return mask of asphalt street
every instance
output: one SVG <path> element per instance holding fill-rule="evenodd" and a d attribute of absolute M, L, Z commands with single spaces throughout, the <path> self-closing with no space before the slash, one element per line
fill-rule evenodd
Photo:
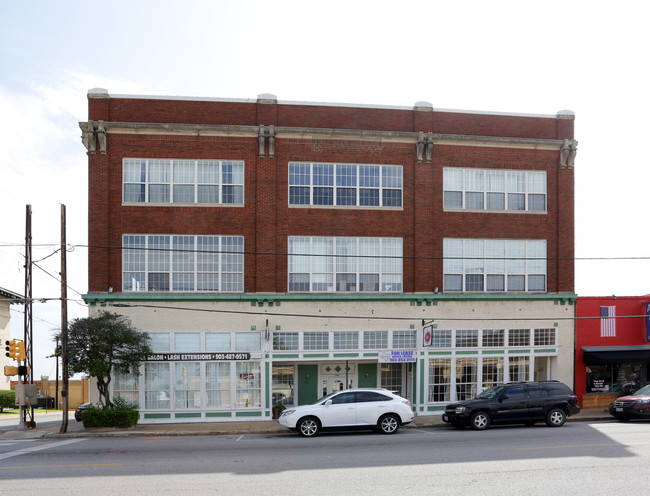
<path fill-rule="evenodd" d="M 606 421 L 568 423 L 561 428 L 512 426 L 491 428 L 484 432 L 429 427 L 406 429 L 388 437 L 370 432 L 330 433 L 307 439 L 279 432 L 252 435 L 60 438 L 25 440 L 0 440 L 0 476 L 2 493 L 28 491 L 32 494 L 71 494 L 75 492 L 142 494 L 168 494 L 182 492 L 197 494 L 285 493 L 296 494 L 449 494 L 456 492 L 485 495 L 524 492 L 535 495 L 560 492 L 565 495 L 632 493 L 643 470 L 650 462 L 650 422 L 621 423 Z"/>

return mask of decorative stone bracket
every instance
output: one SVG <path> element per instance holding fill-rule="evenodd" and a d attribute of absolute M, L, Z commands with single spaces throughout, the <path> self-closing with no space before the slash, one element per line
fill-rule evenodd
<path fill-rule="evenodd" d="M 560 167 L 565 168 L 574 169 L 574 162 L 577 150 L 578 141 L 574 140 L 565 139 L 562 144 L 560 150 Z"/>
<path fill-rule="evenodd" d="M 92 154 L 96 154 L 97 142 L 99 145 L 100 153 L 106 154 L 106 143 L 107 135 L 103 119 L 96 122 L 92 121 L 84 122 L 80 122 L 79 125 L 82 131 L 81 139 L 83 144 L 87 150 L 88 153 Z"/>
<path fill-rule="evenodd" d="M 417 162 L 422 164 L 424 156 L 426 157 L 426 163 L 432 163 L 433 141 L 433 133 L 429 133 L 419 132 L 417 144 Z"/>
<path fill-rule="evenodd" d="M 265 143 L 268 137 L 268 158 L 274 158 L 275 140 L 275 128 L 272 124 L 267 128 L 261 124 L 259 127 L 258 139 L 259 145 L 259 157 L 263 158 L 266 156 L 265 151 Z"/>

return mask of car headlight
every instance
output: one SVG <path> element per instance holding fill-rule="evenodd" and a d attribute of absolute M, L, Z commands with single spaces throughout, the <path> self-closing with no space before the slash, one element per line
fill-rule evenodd
<path fill-rule="evenodd" d="M 296 410 L 295 409 L 292 409 L 288 410 L 284 410 L 281 416 L 288 416 L 294 413 L 295 413 Z"/>
<path fill-rule="evenodd" d="M 465 413 L 466 409 L 466 407 L 464 406 L 457 406 L 455 410 L 456 415 L 457 414 L 460 414 Z"/>
<path fill-rule="evenodd" d="M 637 400 L 637 404 L 645 404 L 650 403 L 650 398 L 645 398 Z"/>

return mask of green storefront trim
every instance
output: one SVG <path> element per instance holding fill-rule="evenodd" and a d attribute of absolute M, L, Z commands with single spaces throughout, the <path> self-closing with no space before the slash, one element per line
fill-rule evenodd
<path fill-rule="evenodd" d="M 520 350 L 508 350 L 508 354 L 530 354 L 532 350 L 528 349 L 522 349 Z"/>
<path fill-rule="evenodd" d="M 483 353 L 485 355 L 493 354 L 496 355 L 496 354 L 501 355 L 505 354 L 505 351 L 503 350 L 484 350 Z"/>
<path fill-rule="evenodd" d="M 217 417 L 222 418 L 228 418 L 232 417 L 232 413 L 230 412 L 207 412 L 205 415 L 206 417 L 217 418 Z"/>
<path fill-rule="evenodd" d="M 335 353 L 334 352 L 333 357 L 340 358 L 350 358 L 359 357 L 359 354 L 357 353 Z"/>
<path fill-rule="evenodd" d="M 377 353 L 363 353 L 363 357 L 377 357 L 380 355 Z"/>
<path fill-rule="evenodd" d="M 195 413 L 179 413 L 175 414 L 175 418 L 199 418 L 201 417 L 201 413 L 197 412 Z"/>
<path fill-rule="evenodd" d="M 452 352 L 428 352 L 428 355 L 431 356 L 451 356 L 452 354 Z"/>
<path fill-rule="evenodd" d="M 237 411 L 239 412 L 235 412 L 235 416 L 238 417 L 262 417 L 262 412 L 260 411 L 255 411 L 247 412 Z"/>
<path fill-rule="evenodd" d="M 284 358 L 298 358 L 301 356 L 298 354 L 277 354 L 273 355 L 273 358 L 277 359 Z"/>
<path fill-rule="evenodd" d="M 323 354 L 303 354 L 303 358 L 328 358 L 330 354 L 326 353 L 321 353 Z"/>
<path fill-rule="evenodd" d="M 145 419 L 169 419 L 171 418 L 171 414 L 149 414 L 145 413 L 144 416 Z"/>
<path fill-rule="evenodd" d="M 456 355 L 478 355 L 478 351 L 458 351 L 457 350 Z"/>
<path fill-rule="evenodd" d="M 129 303 L 136 304 L 142 302 L 252 302 L 262 305 L 266 303 L 270 306 L 279 302 L 342 301 L 354 302 L 371 301 L 384 301 L 389 302 L 402 301 L 421 305 L 446 301 L 552 301 L 558 304 L 574 304 L 578 296 L 574 293 L 557 293 L 505 294 L 471 293 L 467 294 L 439 293 L 388 293 L 366 294 L 332 293 L 323 294 L 319 293 L 310 294 L 264 293 L 225 294 L 215 293 L 151 293 L 143 292 L 111 293 L 98 292 L 81 295 L 85 302 L 91 306 L 98 305 Z"/>
<path fill-rule="evenodd" d="M 555 349 L 536 349 L 535 348 L 534 353 L 555 353 L 558 351 Z"/>
<path fill-rule="evenodd" d="M 427 411 L 443 411 L 445 410 L 445 406 L 429 406 L 427 409 Z"/>

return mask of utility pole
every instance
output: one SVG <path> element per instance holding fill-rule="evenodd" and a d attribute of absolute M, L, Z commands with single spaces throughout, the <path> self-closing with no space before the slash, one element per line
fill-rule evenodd
<path fill-rule="evenodd" d="M 63 416 L 62 417 L 62 424 L 59 432 L 62 434 L 67 432 L 68 422 L 68 364 L 67 355 L 68 333 L 67 304 L 67 277 L 66 246 L 66 207 L 62 203 L 61 208 L 61 289 L 61 346 L 62 368 L 62 388 L 61 392 Z"/>
<path fill-rule="evenodd" d="M 32 311 L 32 227 L 31 223 L 32 215 L 32 210 L 31 205 L 26 205 L 25 271 L 24 312 L 24 341 L 26 349 L 25 358 L 25 362 L 26 368 L 22 378 L 22 384 L 33 384 L 33 354 L 32 331 L 33 322 Z M 26 405 L 20 405 L 20 416 L 23 427 L 35 427 L 34 416 L 34 410 Z M 21 380 L 19 375 L 19 382 Z"/>

